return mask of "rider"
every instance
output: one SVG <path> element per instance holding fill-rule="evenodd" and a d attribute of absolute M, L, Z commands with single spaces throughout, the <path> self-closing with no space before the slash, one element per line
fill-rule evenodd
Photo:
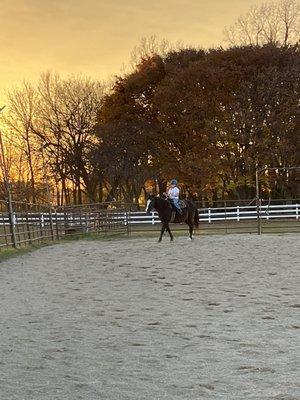
<path fill-rule="evenodd" d="M 170 183 L 170 187 L 168 190 L 168 196 L 176 210 L 177 210 L 181 215 L 182 211 L 179 204 L 179 189 L 177 185 L 177 181 L 176 179 L 172 179 Z"/>

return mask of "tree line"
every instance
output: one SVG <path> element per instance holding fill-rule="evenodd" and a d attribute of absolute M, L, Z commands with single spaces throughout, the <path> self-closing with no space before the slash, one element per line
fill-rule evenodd
<path fill-rule="evenodd" d="M 110 83 L 94 81 L 85 77 L 61 78 L 58 74 L 44 73 L 37 84 L 26 83 L 9 93 L 7 111 L 2 113 L 6 136 L 6 157 L 15 200 L 35 202 L 46 201 L 47 185 L 51 187 L 52 201 L 61 204 L 118 200 L 135 203 L 148 191 L 163 192 L 166 188 L 168 180 L 175 177 L 179 180 L 183 195 L 199 200 L 236 199 L 252 199 L 255 193 L 255 169 L 299 166 L 300 152 L 299 140 L 300 134 L 299 92 L 300 68 L 299 45 L 293 40 L 291 44 L 288 38 L 293 38 L 295 14 L 283 40 L 279 42 L 279 26 L 276 38 L 240 44 L 232 42 L 230 47 L 206 50 L 179 45 L 172 47 L 168 43 L 151 38 L 142 42 L 140 47 L 135 48 L 131 69 Z M 299 198 L 299 170 L 268 170 L 260 177 L 263 196 L 275 198 Z M 229 29 L 232 34 L 237 27 Z M 289 1 L 290 6 L 298 2 Z"/>

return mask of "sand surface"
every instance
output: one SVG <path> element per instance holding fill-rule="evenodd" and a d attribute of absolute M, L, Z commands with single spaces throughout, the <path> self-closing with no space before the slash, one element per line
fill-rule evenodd
<path fill-rule="evenodd" d="M 230 235 L 197 237 L 192 243 L 181 236 L 171 244 L 166 236 L 160 245 L 153 238 L 110 241 L 82 241 L 50 246 L 0 264 L 0 400 L 119 400 L 144 400 L 226 399 L 231 400 L 254 399 L 294 400 L 300 398 L 297 352 L 299 348 L 299 282 L 300 236 L 287 235 L 281 236 Z"/>

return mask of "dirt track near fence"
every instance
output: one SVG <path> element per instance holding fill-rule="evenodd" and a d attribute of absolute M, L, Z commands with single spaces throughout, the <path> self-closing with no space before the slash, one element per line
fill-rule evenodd
<path fill-rule="evenodd" d="M 263 399 L 286 400 L 299 399 L 299 373 L 296 368 L 299 327 L 299 300 L 297 296 L 300 237 L 291 235 L 277 236 L 230 235 L 198 237 L 192 243 L 181 237 L 170 243 L 166 237 L 160 245 L 153 239 L 72 242 L 43 248 L 27 255 L 0 263 L 0 400 L 6 400 L 158 400 L 213 399 L 220 400 Z"/>

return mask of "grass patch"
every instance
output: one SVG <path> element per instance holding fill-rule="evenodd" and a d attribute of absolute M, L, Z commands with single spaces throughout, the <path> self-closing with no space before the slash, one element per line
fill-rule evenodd
<path fill-rule="evenodd" d="M 37 244 L 33 244 L 29 246 L 17 248 L 2 248 L 0 252 L 0 262 L 7 260 L 7 259 L 17 257 L 31 252 L 41 248 L 49 244 L 50 243 L 41 243 Z"/>
<path fill-rule="evenodd" d="M 113 232 L 114 231 L 110 232 L 105 232 L 107 233 L 101 232 L 98 233 L 94 232 L 88 233 L 67 235 L 63 237 L 58 241 L 55 242 L 58 243 L 71 242 L 73 241 L 84 240 L 88 241 L 101 240 L 109 241 L 119 239 L 123 239 L 128 237 L 126 232 L 117 232 L 119 231 Z"/>

